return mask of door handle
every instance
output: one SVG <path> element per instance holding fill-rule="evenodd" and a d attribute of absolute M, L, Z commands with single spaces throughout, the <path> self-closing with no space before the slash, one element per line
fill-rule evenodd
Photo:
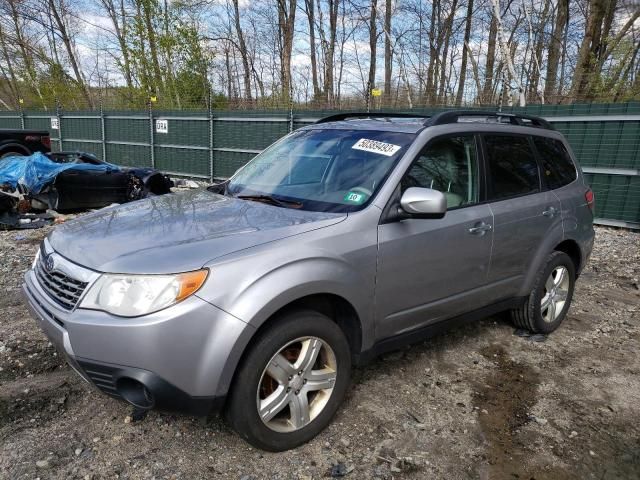
<path fill-rule="evenodd" d="M 543 215 L 550 218 L 554 217 L 557 212 L 557 209 L 554 207 L 550 206 L 542 212 L 542 216 Z"/>
<path fill-rule="evenodd" d="M 476 226 L 469 228 L 468 231 L 470 234 L 479 235 L 484 235 L 485 232 L 488 231 L 492 230 L 492 225 L 484 222 L 480 222 L 482 223 L 476 225 Z"/>

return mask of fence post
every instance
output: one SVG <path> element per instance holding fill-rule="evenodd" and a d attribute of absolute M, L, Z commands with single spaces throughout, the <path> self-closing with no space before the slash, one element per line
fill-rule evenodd
<path fill-rule="evenodd" d="M 210 183 L 214 183 L 214 123 L 213 112 L 211 102 L 211 88 L 208 92 L 208 97 L 209 137 L 209 163 Z"/>
<path fill-rule="evenodd" d="M 21 104 L 19 104 L 20 119 L 21 129 L 24 130 L 25 128 L 25 121 L 24 112 Z"/>
<path fill-rule="evenodd" d="M 289 133 L 293 132 L 294 126 L 294 118 L 293 109 L 294 105 L 293 92 L 293 87 L 292 84 L 290 88 L 289 105 Z"/>
<path fill-rule="evenodd" d="M 106 139 L 105 120 L 102 99 L 101 95 L 99 98 L 99 103 L 100 117 L 101 127 L 102 149 L 102 160 L 106 162 L 107 161 L 106 156 Z"/>
<path fill-rule="evenodd" d="M 59 150 L 61 151 L 63 150 L 62 131 L 61 110 L 59 102 L 57 98 L 55 99 L 56 107 L 56 116 L 58 124 L 58 140 Z"/>
<path fill-rule="evenodd" d="M 150 145 L 151 153 L 150 151 L 151 167 L 155 169 L 155 163 L 154 130 L 154 123 L 153 118 L 152 101 L 149 99 L 148 104 L 149 121 L 150 133 Z"/>

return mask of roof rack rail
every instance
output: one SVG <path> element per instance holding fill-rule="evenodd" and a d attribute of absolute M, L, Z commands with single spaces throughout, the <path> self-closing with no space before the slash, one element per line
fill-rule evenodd
<path fill-rule="evenodd" d="M 315 124 L 320 124 L 324 123 L 342 121 L 347 119 L 368 118 L 372 119 L 377 118 L 422 118 L 427 119 L 431 117 L 427 115 L 409 113 L 387 112 L 346 112 L 342 113 L 336 114 L 322 118 L 315 122 Z"/>
<path fill-rule="evenodd" d="M 511 125 L 528 126 L 552 130 L 554 129 L 549 122 L 543 118 L 534 116 L 499 112 L 468 110 L 453 110 L 438 113 L 428 119 L 424 125 L 431 126 L 440 125 L 453 123 L 457 123 L 461 117 L 483 117 L 487 118 L 492 117 L 498 122 L 502 121 L 499 119 L 506 119 Z"/>

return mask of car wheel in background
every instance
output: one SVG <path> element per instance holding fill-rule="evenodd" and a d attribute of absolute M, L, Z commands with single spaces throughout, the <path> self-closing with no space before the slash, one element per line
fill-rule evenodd
<path fill-rule="evenodd" d="M 25 152 L 17 151 L 10 150 L 0 151 L 0 161 L 6 158 L 14 156 L 21 156 L 19 157 L 25 156 L 24 153 Z"/>
<path fill-rule="evenodd" d="M 262 332 L 250 348 L 236 375 L 226 409 L 227 420 L 238 433 L 251 444 L 264 450 L 281 451 L 294 448 L 310 440 L 326 427 L 342 402 L 350 381 L 351 367 L 351 354 L 346 337 L 336 323 L 326 316 L 311 310 L 293 310 L 280 317 L 266 330 Z"/>

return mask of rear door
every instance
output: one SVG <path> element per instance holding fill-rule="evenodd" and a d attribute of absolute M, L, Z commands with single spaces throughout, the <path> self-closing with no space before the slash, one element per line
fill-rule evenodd
<path fill-rule="evenodd" d="M 430 141 L 410 166 L 398 187 L 398 198 L 408 187 L 425 187 L 442 191 L 447 199 L 448 210 L 442 219 L 424 219 L 412 218 L 384 223 L 378 226 L 379 251 L 376 284 L 376 338 L 384 338 L 403 333 L 481 306 L 491 300 L 484 293 L 490 261 L 493 221 L 490 206 L 479 202 L 479 158 L 476 137 L 472 134 L 437 137 Z"/>
<path fill-rule="evenodd" d="M 516 295 L 520 289 L 526 273 L 537 251 L 547 235 L 561 219 L 560 201 L 552 191 L 543 191 L 540 170 L 529 136 L 523 135 L 498 133 L 482 135 L 483 139 L 487 180 L 488 199 L 494 218 L 494 230 L 492 258 L 488 281 L 495 286 L 500 286 L 501 296 L 507 298 Z"/>

